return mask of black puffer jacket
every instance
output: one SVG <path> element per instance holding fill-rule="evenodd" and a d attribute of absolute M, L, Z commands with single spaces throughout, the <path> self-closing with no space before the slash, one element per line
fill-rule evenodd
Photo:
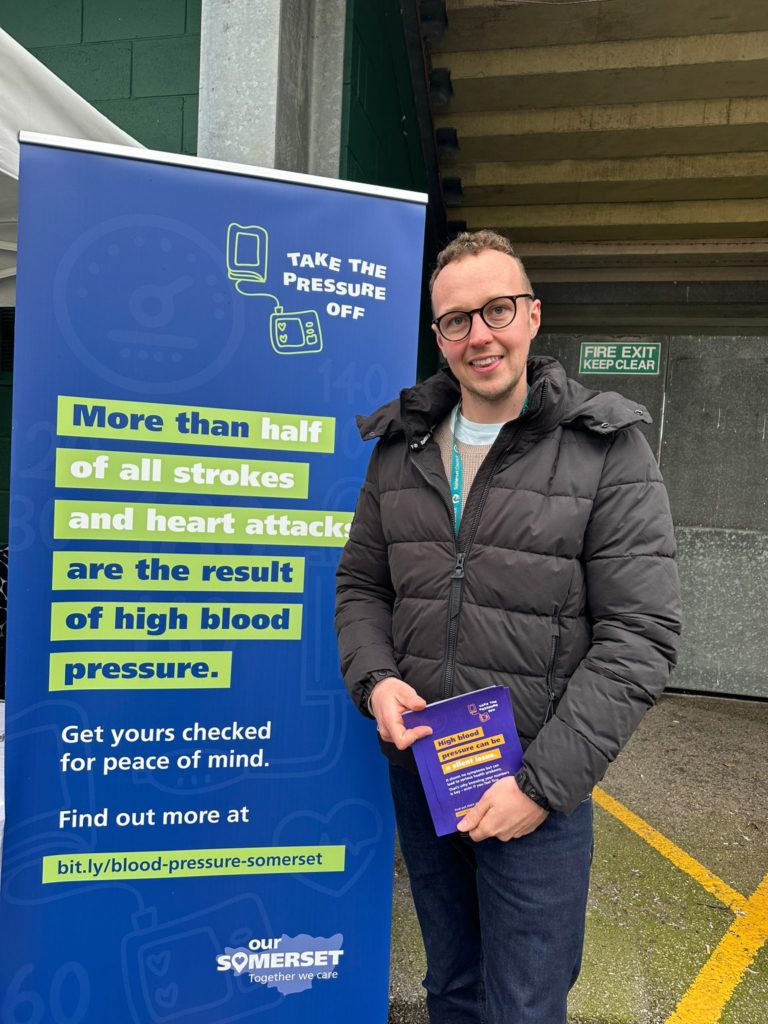
<path fill-rule="evenodd" d="M 448 370 L 442 371 L 359 423 L 364 439 L 378 438 L 338 572 L 337 622 L 343 674 L 353 697 L 361 708 L 370 689 L 369 672 L 392 669 L 429 701 L 499 683 L 510 690 L 529 777 L 553 808 L 569 814 L 590 792 L 666 683 L 680 627 L 680 607 L 673 532 L 666 492 L 648 444 L 635 424 L 650 419 L 646 410 L 613 393 L 592 392 L 568 378 L 555 360 L 534 358 L 528 365 L 530 392 L 527 414 L 505 425 L 475 479 L 463 512 L 459 537 L 454 537 L 449 486 L 432 431 L 458 401 L 458 385 Z M 398 761 L 403 757 L 391 746 L 387 755 Z"/>

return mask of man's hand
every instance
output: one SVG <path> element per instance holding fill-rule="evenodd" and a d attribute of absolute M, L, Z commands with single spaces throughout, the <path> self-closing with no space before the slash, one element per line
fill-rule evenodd
<path fill-rule="evenodd" d="M 478 803 L 463 817 L 458 825 L 458 832 L 467 833 L 473 841 L 480 841 L 490 837 L 495 837 L 503 841 L 519 838 L 532 832 L 548 817 L 549 812 L 522 793 L 513 777 L 509 776 L 497 781 L 486 790 Z"/>
<path fill-rule="evenodd" d="M 403 721 L 403 712 L 411 710 L 420 710 L 426 707 L 426 702 L 409 684 L 393 676 L 382 680 L 376 684 L 369 699 L 369 707 L 377 722 L 378 731 L 384 740 L 395 744 L 398 749 L 403 750 L 409 747 L 417 740 L 432 733 L 432 729 L 427 726 L 421 726 L 410 729 L 406 728 Z"/>

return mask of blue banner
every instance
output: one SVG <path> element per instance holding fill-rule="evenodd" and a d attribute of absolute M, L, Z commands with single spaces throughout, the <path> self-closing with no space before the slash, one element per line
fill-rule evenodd
<path fill-rule="evenodd" d="M 384 769 L 371 726 L 352 708 L 339 678 L 333 622 L 334 576 L 369 452 L 358 436 L 353 414 L 373 408 L 414 380 L 424 211 L 420 196 L 163 155 L 29 137 L 22 146 L 12 460 L 7 703 L 7 814 L 0 902 L 0 1021 L 4 1024 L 156 1024 L 386 1020 L 393 829 Z"/>

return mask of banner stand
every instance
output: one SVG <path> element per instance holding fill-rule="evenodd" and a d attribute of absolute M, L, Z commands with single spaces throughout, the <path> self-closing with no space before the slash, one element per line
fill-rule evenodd
<path fill-rule="evenodd" d="M 209 1024 L 262 1019 L 273 1023 L 386 1021 L 393 830 L 385 770 L 372 727 L 352 707 L 339 676 L 333 625 L 334 575 L 370 451 L 360 440 L 353 417 L 390 399 L 414 381 L 425 196 L 268 170 L 22 133 L 11 487 L 6 766 L 6 823 L 0 895 L 0 1022 Z"/>

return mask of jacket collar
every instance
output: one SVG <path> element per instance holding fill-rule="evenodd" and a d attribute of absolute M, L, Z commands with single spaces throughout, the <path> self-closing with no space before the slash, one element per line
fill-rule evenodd
<path fill-rule="evenodd" d="M 405 433 L 408 438 L 429 435 L 435 427 L 459 401 L 460 391 L 456 378 L 446 366 L 420 384 L 402 390 L 397 398 L 384 405 L 368 416 L 358 416 L 356 419 L 363 441 Z"/>
<path fill-rule="evenodd" d="M 605 435 L 616 432 L 638 422 L 651 423 L 651 418 L 644 406 L 626 399 L 616 392 L 603 392 L 591 390 L 567 377 L 563 368 L 557 361 L 548 357 L 534 357 L 528 360 L 527 372 L 530 391 L 528 409 L 524 417 L 528 429 L 535 434 L 549 433 L 561 423 Z M 459 400 L 460 390 L 456 378 L 446 366 L 423 382 L 401 391 L 399 397 L 366 416 L 357 416 L 357 422 L 363 441 L 404 434 L 407 440 L 424 443 L 438 424 L 446 417 Z"/>

